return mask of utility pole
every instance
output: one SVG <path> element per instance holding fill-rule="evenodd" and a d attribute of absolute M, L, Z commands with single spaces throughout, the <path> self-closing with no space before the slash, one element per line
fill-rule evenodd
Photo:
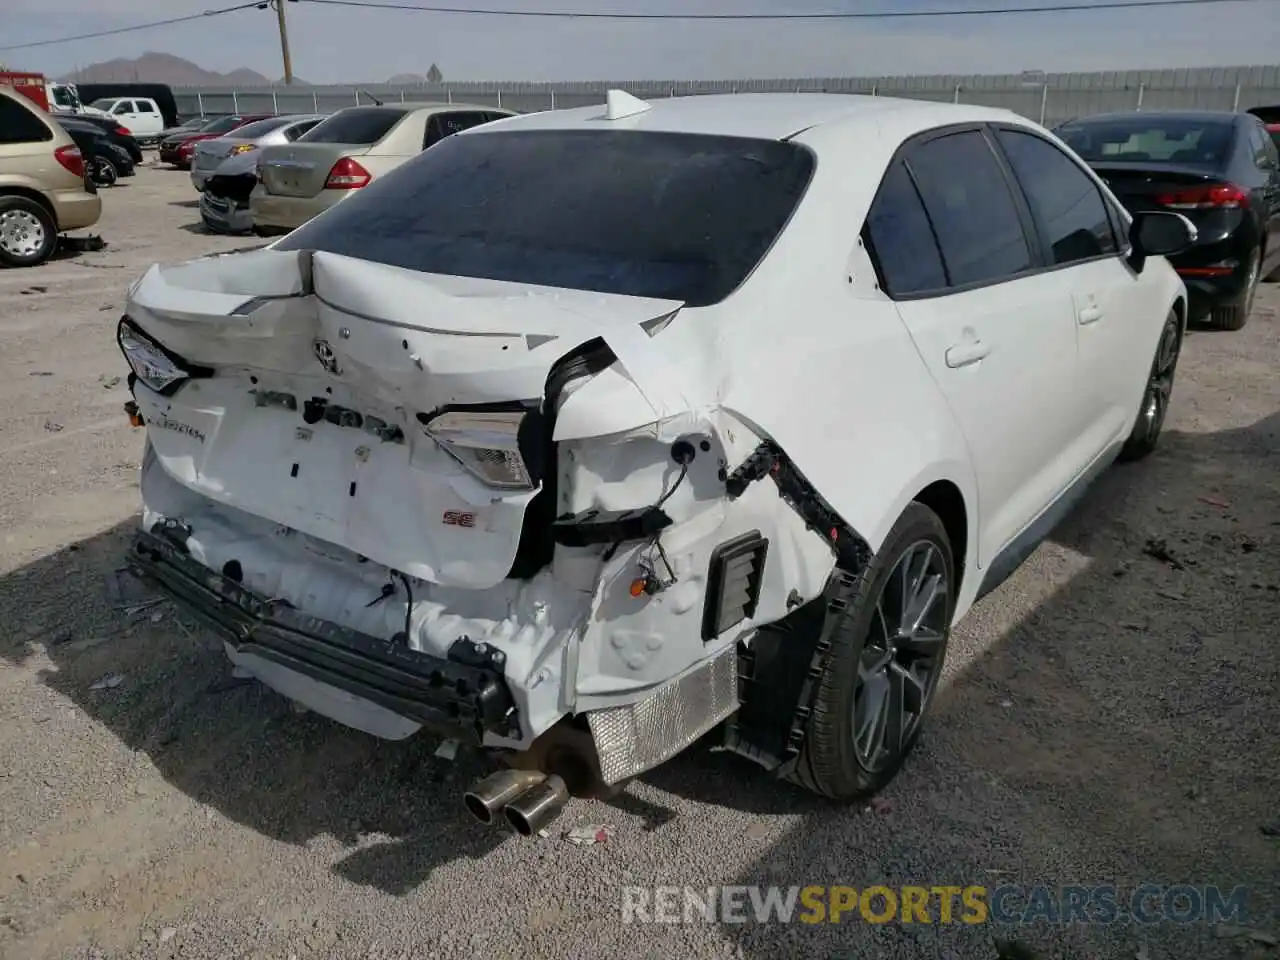
<path fill-rule="evenodd" d="M 293 78 L 291 59 L 289 48 L 285 10 L 285 0 L 265 0 L 257 5 L 257 9 L 262 10 L 272 7 L 276 10 L 280 39 L 284 73 L 283 77 L 285 85 L 291 85 Z M 297 2 L 297 0 L 287 0 L 287 2 Z"/>
<path fill-rule="evenodd" d="M 293 77 L 290 53 L 289 49 L 285 9 L 286 0 L 274 0 L 277 15 L 284 72 L 284 85 L 291 85 Z"/>

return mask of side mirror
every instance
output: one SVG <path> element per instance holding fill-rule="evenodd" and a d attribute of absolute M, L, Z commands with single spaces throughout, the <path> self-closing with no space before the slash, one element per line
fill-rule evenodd
<path fill-rule="evenodd" d="M 1194 244 L 1198 236 L 1198 231 L 1194 224 L 1182 214 L 1162 211 L 1142 211 L 1133 214 L 1129 235 L 1131 250 L 1129 262 L 1135 271 L 1141 272 L 1148 256 L 1172 256 L 1184 251 Z"/>

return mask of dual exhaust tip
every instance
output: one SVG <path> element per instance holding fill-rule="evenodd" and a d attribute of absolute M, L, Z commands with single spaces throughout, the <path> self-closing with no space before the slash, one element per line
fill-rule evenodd
<path fill-rule="evenodd" d="M 529 837 L 543 830 L 562 813 L 569 799 L 569 793 L 564 780 L 555 774 L 548 775 L 537 771 L 506 769 L 497 772 L 479 782 L 464 795 L 464 803 L 469 812 L 482 823 L 492 823 L 500 813 L 518 834 Z"/>

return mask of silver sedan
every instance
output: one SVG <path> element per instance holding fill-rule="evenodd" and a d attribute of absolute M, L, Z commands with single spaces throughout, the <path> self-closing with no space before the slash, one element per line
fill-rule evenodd
<path fill-rule="evenodd" d="M 293 142 L 324 119 L 326 115 L 314 114 L 310 115 L 285 115 L 258 120 L 239 128 L 229 135 L 196 142 L 190 174 L 192 182 L 198 192 L 202 192 L 208 179 L 222 162 L 231 156 L 252 152 L 267 146 L 281 145 Z"/>

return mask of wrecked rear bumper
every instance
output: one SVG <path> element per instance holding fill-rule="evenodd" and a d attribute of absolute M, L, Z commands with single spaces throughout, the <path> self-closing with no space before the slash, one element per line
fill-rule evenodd
<path fill-rule="evenodd" d="M 138 533 L 128 560 L 132 572 L 156 585 L 223 637 L 233 654 L 251 656 L 346 693 L 439 732 L 478 745 L 490 734 L 517 740 L 521 735 L 517 710 L 501 669 L 506 658 L 494 648 L 482 649 L 465 638 L 458 639 L 444 659 L 313 617 L 249 590 L 226 575 L 210 570 L 185 554 L 178 541 L 156 530 Z"/>

